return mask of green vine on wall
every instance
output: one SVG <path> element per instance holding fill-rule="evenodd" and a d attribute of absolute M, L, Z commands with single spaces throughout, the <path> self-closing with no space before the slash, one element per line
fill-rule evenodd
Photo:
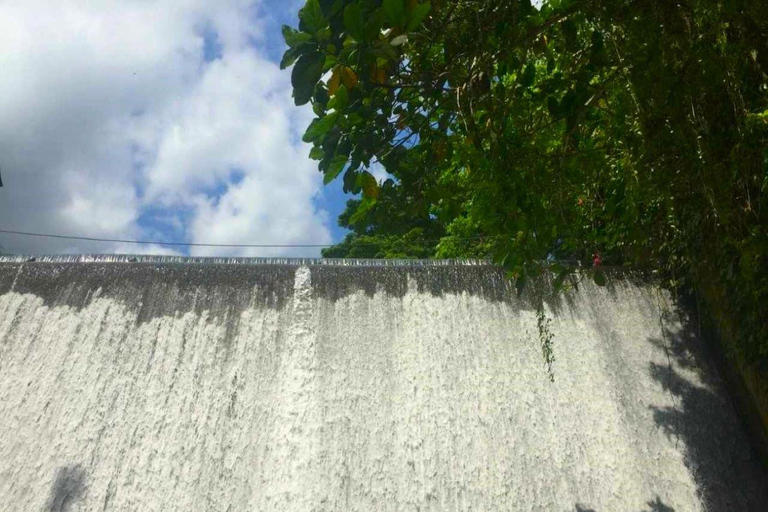
<path fill-rule="evenodd" d="M 554 340 L 554 334 L 550 328 L 551 319 L 546 314 L 542 305 L 538 307 L 536 312 L 538 335 L 542 353 L 550 381 L 554 383 L 554 374 L 553 365 L 555 361 L 555 357 L 553 348 Z"/>

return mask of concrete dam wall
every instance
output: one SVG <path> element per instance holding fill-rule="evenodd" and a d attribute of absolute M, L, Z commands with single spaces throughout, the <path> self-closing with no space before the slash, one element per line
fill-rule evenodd
<path fill-rule="evenodd" d="M 207 260 L 148 258 L 52 258 L 33 261 L 7 257 L 0 261 L 0 511 L 554 511 L 611 512 L 768 511 L 766 474 L 752 450 L 717 375 L 696 338 L 696 327 L 657 287 L 642 278 L 617 273 L 603 289 L 585 281 L 562 297 L 547 293 L 547 283 L 535 284 L 520 298 L 498 268 L 473 262 L 454 263 L 281 260 Z M 535 304 L 545 304 L 556 357 L 551 383 L 542 355 Z"/>

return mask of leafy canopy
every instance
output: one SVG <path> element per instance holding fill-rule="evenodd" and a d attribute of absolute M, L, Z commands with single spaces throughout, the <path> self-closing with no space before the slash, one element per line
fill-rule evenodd
<path fill-rule="evenodd" d="M 768 4 L 763 0 L 579 0 L 550 0 L 537 7 L 528 0 L 308 0 L 299 13 L 298 29 L 283 27 L 287 49 L 281 66 L 290 67 L 296 105 L 311 104 L 316 116 L 303 137 L 327 182 L 338 179 L 361 199 L 351 201 L 339 222 L 353 230 L 344 242 L 324 252 L 326 256 L 429 257 L 487 256 L 502 264 L 519 283 L 548 270 L 562 283 L 569 270 L 557 262 L 577 260 L 590 264 L 630 265 L 658 269 L 675 285 L 685 284 L 698 291 L 737 353 L 748 360 L 768 360 L 768 56 Z M 382 164 L 391 178 L 378 184 L 369 170 Z M 597 271 L 594 280 L 603 285 L 606 277 Z"/>

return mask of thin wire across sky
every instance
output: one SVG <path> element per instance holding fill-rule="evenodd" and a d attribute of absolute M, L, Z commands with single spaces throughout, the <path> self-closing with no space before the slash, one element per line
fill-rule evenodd
<path fill-rule="evenodd" d="M 123 243 L 128 244 L 170 246 L 199 247 L 230 248 L 326 248 L 331 247 L 336 244 L 225 244 L 203 243 L 181 242 L 170 242 L 154 240 L 141 240 L 110 238 L 104 238 L 70 235 L 52 234 L 0 229 L 0 233 L 34 237 L 110 243 Z M 477 236 L 473 237 L 451 237 L 455 240 L 472 240 L 496 238 L 499 236 Z M 440 240 L 436 239 L 434 240 L 424 240 L 424 242 L 437 242 Z M 371 242 L 372 245 L 377 242 Z"/>

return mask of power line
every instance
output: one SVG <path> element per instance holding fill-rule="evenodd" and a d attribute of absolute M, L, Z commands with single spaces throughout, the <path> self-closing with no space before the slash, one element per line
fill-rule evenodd
<path fill-rule="evenodd" d="M 86 241 L 153 245 L 176 246 L 201 247 L 246 248 L 318 248 L 329 247 L 332 245 L 308 244 L 220 244 L 202 243 L 170 242 L 143 240 L 117 239 L 67 235 L 49 234 L 0 229 L 0 233 L 12 234 L 26 236 Z"/>
<path fill-rule="evenodd" d="M 143 240 L 118 239 L 53 234 L 37 233 L 31 232 L 0 229 L 0 233 L 36 237 L 86 241 L 150 245 L 173 246 L 198 247 L 239 248 L 326 248 L 331 247 L 336 244 L 224 244 L 202 243 L 170 242 Z M 489 239 L 503 237 L 505 235 L 498 235 L 494 236 L 456 237 L 449 237 L 455 240 L 470 240 Z M 422 242 L 439 242 L 440 239 L 422 240 Z M 373 241 L 369 244 L 375 244 Z"/>

